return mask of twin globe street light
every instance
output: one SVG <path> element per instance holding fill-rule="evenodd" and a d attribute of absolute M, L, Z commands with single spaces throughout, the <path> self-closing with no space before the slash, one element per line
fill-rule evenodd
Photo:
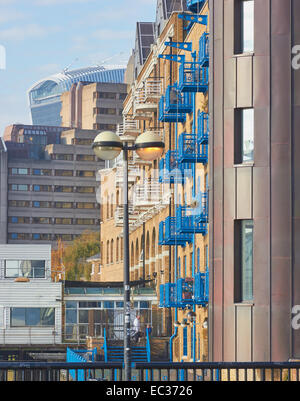
<path fill-rule="evenodd" d="M 123 188 L 123 230 L 124 252 L 124 359 L 125 381 L 131 381 L 131 358 L 130 335 L 130 311 L 131 307 L 130 298 L 130 282 L 129 259 L 129 222 L 128 187 L 128 151 L 135 151 L 142 160 L 148 161 L 152 161 L 161 157 L 164 151 L 164 144 L 156 133 L 149 131 L 144 132 L 143 134 L 139 135 L 134 144 L 129 145 L 127 141 L 122 141 L 116 133 L 109 131 L 104 131 L 97 135 L 93 143 L 92 147 L 97 157 L 102 160 L 112 160 L 118 157 L 123 150 L 124 173 Z"/>

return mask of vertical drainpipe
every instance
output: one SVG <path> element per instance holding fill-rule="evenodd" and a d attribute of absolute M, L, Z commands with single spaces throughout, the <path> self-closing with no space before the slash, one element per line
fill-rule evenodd
<path fill-rule="evenodd" d="M 172 249 L 170 245 L 169 248 L 169 281 L 171 284 L 172 280 L 172 271 L 171 273 L 172 265 Z M 169 126 L 169 150 L 171 150 L 172 140 L 172 134 L 171 130 L 172 126 L 170 121 Z M 169 84 L 173 83 L 172 82 L 172 71 L 173 73 L 172 66 L 172 62 L 170 59 L 169 72 L 170 80 Z M 170 307 L 169 309 L 169 322 L 171 322 L 171 326 L 167 326 L 171 333 L 172 327 L 172 312 Z M 169 208 L 169 216 L 173 215 L 172 214 L 172 205 L 171 203 L 172 201 L 170 197 Z M 172 47 L 170 47 L 170 55 L 172 55 L 173 51 L 172 52 Z M 171 183 L 169 183 L 169 187 L 171 191 Z M 170 41 L 172 41 L 172 38 L 170 38 Z"/>
<path fill-rule="evenodd" d="M 174 282 L 177 283 L 177 271 L 178 265 L 177 267 L 178 261 L 178 245 L 175 245 L 174 268 Z M 178 328 L 176 327 L 173 335 L 171 336 L 169 344 L 170 344 L 170 362 L 173 362 L 173 342 L 174 340 L 177 336 L 178 332 Z M 177 149 L 178 143 L 177 145 L 178 129 L 178 125 L 176 122 L 175 127 L 175 150 Z M 175 181 L 174 187 L 175 189 L 174 194 L 175 204 L 177 204 L 177 198 L 178 200 L 177 191 L 177 184 Z M 178 318 L 178 309 L 179 308 L 175 307 L 175 317 L 174 321 L 177 322 Z"/>
<path fill-rule="evenodd" d="M 193 127 L 192 129 L 195 136 L 197 135 L 196 130 L 196 94 L 194 93 L 192 94 L 193 108 Z M 193 237 L 193 247 L 192 268 L 192 277 L 195 278 L 195 256 L 196 250 L 195 245 L 196 235 L 194 232 Z M 196 186 L 197 182 L 196 177 L 196 163 L 192 163 L 193 169 L 193 182 L 192 195 L 194 199 L 196 195 Z M 193 360 L 195 363 L 196 357 L 196 326 L 194 321 L 193 330 Z M 196 307 L 194 303 L 193 308 L 193 312 L 196 312 Z"/>

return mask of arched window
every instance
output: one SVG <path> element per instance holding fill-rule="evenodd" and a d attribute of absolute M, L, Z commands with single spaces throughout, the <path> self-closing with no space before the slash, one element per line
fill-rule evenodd
<path fill-rule="evenodd" d="M 131 245 L 131 249 L 130 260 L 130 266 L 133 267 L 134 265 L 134 259 L 135 261 L 134 256 L 134 245 L 132 241 Z"/>
<path fill-rule="evenodd" d="M 109 241 L 107 241 L 106 248 L 106 263 L 109 264 Z"/>
<path fill-rule="evenodd" d="M 110 214 L 111 218 L 114 216 L 114 197 L 112 194 L 111 199 L 110 209 L 111 208 Z"/>
<path fill-rule="evenodd" d="M 155 257 L 156 255 L 156 235 L 155 228 L 153 228 L 152 235 L 152 240 L 151 253 L 151 257 Z"/>
<path fill-rule="evenodd" d="M 136 243 L 135 256 L 135 265 L 137 266 L 139 263 L 139 246 L 138 239 L 136 239 Z"/>
<path fill-rule="evenodd" d="M 116 261 L 118 264 L 119 260 L 119 244 L 120 240 L 119 242 L 119 236 L 116 241 Z"/>
<path fill-rule="evenodd" d="M 111 258 L 110 262 L 113 263 L 114 261 L 114 241 L 112 238 L 111 243 Z"/>

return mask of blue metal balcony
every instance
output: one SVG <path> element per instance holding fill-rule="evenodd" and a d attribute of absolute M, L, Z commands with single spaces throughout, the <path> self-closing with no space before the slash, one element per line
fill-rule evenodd
<path fill-rule="evenodd" d="M 206 165 L 208 161 L 208 145 L 200 143 L 196 134 L 192 134 L 182 133 L 178 139 L 178 161 L 181 163 L 201 163 L 204 165 Z"/>
<path fill-rule="evenodd" d="M 175 113 L 179 114 L 184 113 L 191 113 L 193 110 L 192 99 L 191 94 L 187 92 L 183 93 L 179 91 L 177 83 L 173 84 L 175 85 L 169 85 L 166 90 L 165 97 L 165 109 L 166 113 Z"/>
<path fill-rule="evenodd" d="M 205 0 L 187 0 L 187 6 L 188 10 L 194 13 L 198 13 L 199 14 L 205 2 Z"/>
<path fill-rule="evenodd" d="M 165 221 L 160 222 L 159 227 L 159 244 L 160 246 L 164 245 L 171 246 L 177 245 L 180 246 L 186 246 L 187 243 L 191 243 L 192 241 L 192 234 L 188 233 L 179 233 L 176 228 L 176 218 L 174 217 L 168 216 Z"/>
<path fill-rule="evenodd" d="M 209 117 L 208 113 L 198 111 L 197 124 L 197 138 L 199 143 L 202 144 L 208 144 L 209 140 Z"/>
<path fill-rule="evenodd" d="M 193 278 L 181 278 L 177 280 L 177 303 L 179 307 L 183 307 L 183 308 L 188 305 L 193 305 L 194 303 L 194 282 Z"/>
<path fill-rule="evenodd" d="M 164 284 L 160 284 L 160 300 L 159 307 L 164 308 L 175 307 L 179 306 L 177 305 L 176 288 L 176 284 L 174 283 L 168 283 Z"/>
<path fill-rule="evenodd" d="M 206 67 L 202 67 L 200 63 L 195 61 L 196 62 L 182 62 L 179 68 L 179 78 L 178 87 L 181 92 L 199 92 L 206 93 L 208 89 L 209 79 L 209 69 Z"/>
<path fill-rule="evenodd" d="M 164 183 L 178 183 L 183 184 L 186 177 L 191 177 L 192 172 L 188 163 L 183 163 L 179 162 L 178 157 L 178 152 L 173 150 L 167 152 L 164 159 L 162 158 L 159 163 L 159 182 Z"/>
<path fill-rule="evenodd" d="M 208 271 L 204 273 L 196 273 L 195 278 L 179 278 L 176 283 L 169 283 L 160 285 L 160 297 L 159 308 L 167 308 L 171 307 L 184 308 L 193 305 L 197 305 L 206 306 L 208 302 L 209 296 L 209 290 Z"/>
<path fill-rule="evenodd" d="M 205 32 L 201 37 L 199 43 L 199 57 L 198 61 L 201 67 L 208 67 L 209 65 L 209 34 Z"/>
<path fill-rule="evenodd" d="M 166 101 L 165 96 L 162 96 L 159 103 L 159 113 L 158 120 L 162 122 L 177 122 L 182 123 L 186 121 L 186 113 L 178 113 L 176 112 L 172 113 L 167 111 L 166 108 Z"/>
<path fill-rule="evenodd" d="M 183 235 L 184 234 L 198 234 L 207 235 L 207 217 L 204 210 L 203 211 L 198 207 L 194 208 L 189 206 L 181 206 L 181 205 L 176 208 L 176 228 L 178 233 Z"/>
<path fill-rule="evenodd" d="M 206 306 L 208 306 L 207 305 L 209 301 L 209 272 L 207 271 L 205 272 L 200 272 L 195 274 L 194 293 L 194 300 L 197 305 Z"/>

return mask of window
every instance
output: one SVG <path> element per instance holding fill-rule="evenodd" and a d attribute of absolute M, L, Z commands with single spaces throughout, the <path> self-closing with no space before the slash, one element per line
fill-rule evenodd
<path fill-rule="evenodd" d="M 78 160 L 76 161 L 94 161 L 95 159 L 96 158 L 92 155 L 77 155 L 76 159 Z"/>
<path fill-rule="evenodd" d="M 45 201 L 33 201 L 32 206 L 35 208 L 51 208 L 51 202 Z"/>
<path fill-rule="evenodd" d="M 73 155 L 71 154 L 53 154 L 52 157 L 52 159 L 57 160 L 72 161 L 73 159 Z"/>
<path fill-rule="evenodd" d="M 245 53 L 254 51 L 254 0 L 235 0 L 235 47 L 234 51 L 236 55 L 237 54 Z"/>
<path fill-rule="evenodd" d="M 95 192 L 95 188 L 93 187 L 77 187 L 76 190 L 77 193 L 93 193 Z"/>
<path fill-rule="evenodd" d="M 80 202 L 78 203 L 77 204 L 77 208 L 80 209 L 93 209 L 94 207 L 94 203 L 88 203 L 90 202 L 82 203 L 84 202 Z"/>
<path fill-rule="evenodd" d="M 73 176 L 73 170 L 55 170 L 55 176 L 71 177 Z"/>
<path fill-rule="evenodd" d="M 82 218 L 81 219 L 77 219 L 76 222 L 77 225 L 92 225 L 94 224 L 94 220 L 93 219 L 85 218 L 87 219 Z"/>
<path fill-rule="evenodd" d="M 73 203 L 71 202 L 55 202 L 55 208 L 69 209 L 73 208 Z"/>
<path fill-rule="evenodd" d="M 116 93 L 110 92 L 97 92 L 97 98 L 100 99 L 116 99 Z"/>
<path fill-rule="evenodd" d="M 30 234 L 26 233 L 27 234 L 23 233 L 9 233 L 9 239 L 14 240 L 29 240 L 31 239 Z"/>
<path fill-rule="evenodd" d="M 55 224 L 62 225 L 71 225 L 72 223 L 72 219 L 70 218 L 55 218 Z"/>
<path fill-rule="evenodd" d="M 94 111 L 95 113 L 94 114 L 111 115 L 116 115 L 117 113 L 116 109 L 112 108 L 95 108 Z"/>
<path fill-rule="evenodd" d="M 28 201 L 24 201 L 12 200 L 7 203 L 9 203 L 9 207 L 30 207 L 30 202 Z"/>
<path fill-rule="evenodd" d="M 32 239 L 35 240 L 40 240 L 47 241 L 51 240 L 51 234 L 45 234 L 35 233 L 33 234 L 32 235 Z"/>
<path fill-rule="evenodd" d="M 11 176 L 12 175 L 28 175 L 29 171 L 27 168 L 14 168 L 10 169 Z"/>
<path fill-rule="evenodd" d="M 33 217 L 32 220 L 32 224 L 51 224 L 51 219 L 48 217 Z"/>
<path fill-rule="evenodd" d="M 33 185 L 33 191 L 36 192 L 50 192 L 52 191 L 52 187 L 49 185 Z"/>
<path fill-rule="evenodd" d="M 27 191 L 29 190 L 29 186 L 24 184 L 13 184 L 9 185 L 9 190 L 14 191 Z"/>
<path fill-rule="evenodd" d="M 70 234 L 55 234 L 55 240 L 70 241 L 74 240 L 73 239 L 73 236 Z"/>
<path fill-rule="evenodd" d="M 95 177 L 95 171 L 77 171 L 76 174 L 77 177 Z"/>
<path fill-rule="evenodd" d="M 11 327 L 20 327 L 49 326 L 55 326 L 55 308 L 11 308 L 10 315 L 10 321 Z"/>
<path fill-rule="evenodd" d="M 235 301 L 238 302 L 253 301 L 253 220 L 237 220 L 235 223 Z"/>
<path fill-rule="evenodd" d="M 72 193 L 73 191 L 73 187 L 69 186 L 55 186 L 55 187 L 54 191 L 57 192 L 68 193 Z"/>
<path fill-rule="evenodd" d="M 5 260 L 5 277 L 8 278 L 24 277 L 33 278 L 45 278 L 45 260 Z"/>
<path fill-rule="evenodd" d="M 9 217 L 9 223 L 14 224 L 26 224 L 30 223 L 30 218 L 28 217 L 19 217 L 11 216 L 13 217 Z"/>
<path fill-rule="evenodd" d="M 33 169 L 32 173 L 33 175 L 42 176 L 51 176 L 51 170 L 47 169 Z"/>
<path fill-rule="evenodd" d="M 234 144 L 235 148 L 234 155 L 234 159 L 235 164 L 245 163 L 254 161 L 254 109 L 250 108 L 243 109 L 235 109 L 235 131 L 234 135 L 235 137 Z"/>

